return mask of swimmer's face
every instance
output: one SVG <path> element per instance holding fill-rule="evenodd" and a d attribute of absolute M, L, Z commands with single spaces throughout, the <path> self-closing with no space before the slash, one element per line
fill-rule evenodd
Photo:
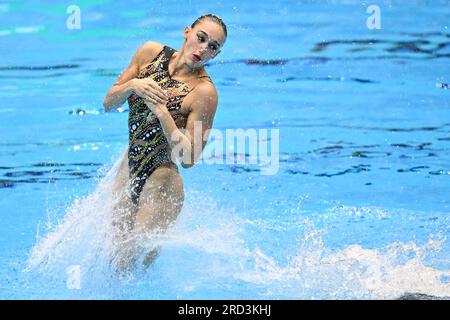
<path fill-rule="evenodd" d="M 220 52 L 220 50 L 226 40 L 224 32 L 220 25 L 207 19 L 205 19 L 197 24 L 194 28 L 186 27 L 183 33 L 183 37 L 185 38 L 185 44 L 184 57 L 188 64 L 189 64 L 193 67 L 200 67 L 206 64 L 210 60 L 216 57 Z"/>

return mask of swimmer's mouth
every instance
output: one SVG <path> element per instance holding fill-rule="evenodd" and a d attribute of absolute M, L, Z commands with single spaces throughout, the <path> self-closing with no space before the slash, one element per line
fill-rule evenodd
<path fill-rule="evenodd" d="M 201 61 L 201 60 L 200 56 L 199 56 L 195 54 L 193 54 L 193 60 L 199 62 L 197 61 Z"/>

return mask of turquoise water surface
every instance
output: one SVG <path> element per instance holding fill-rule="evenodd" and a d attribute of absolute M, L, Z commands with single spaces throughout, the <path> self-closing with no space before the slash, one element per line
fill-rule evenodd
<path fill-rule="evenodd" d="M 0 1 L 0 209 L 0 299 L 392 299 L 412 291 L 442 297 L 450 297 L 450 91 L 445 87 L 450 81 L 450 1 L 371 1 L 381 9 L 381 29 L 367 29 L 368 3 L 361 1 L 264 1 L 257 3 L 240 1 L 80 1 L 73 3 L 81 9 L 81 30 L 67 29 L 67 4 L 50 1 Z M 219 93 L 219 106 L 213 127 L 223 132 L 227 129 L 279 129 L 279 171 L 274 175 L 261 175 L 261 164 L 199 164 L 191 169 L 181 169 L 187 199 L 175 226 L 164 236 L 151 240 L 163 245 L 162 253 L 150 270 L 119 279 L 109 268 L 108 230 L 111 199 L 110 188 L 119 160 L 127 145 L 127 105 L 118 112 L 104 113 L 101 105 L 106 92 L 127 65 L 136 49 L 150 39 L 180 49 L 183 31 L 198 15 L 213 11 L 227 22 L 229 36 L 222 53 L 207 68 Z M 247 157 L 227 142 L 219 158 Z M 78 287 L 69 282 L 74 265 L 81 278 Z"/>

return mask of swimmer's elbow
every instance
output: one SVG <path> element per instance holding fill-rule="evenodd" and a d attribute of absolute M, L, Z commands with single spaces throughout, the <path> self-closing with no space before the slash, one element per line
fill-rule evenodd
<path fill-rule="evenodd" d="M 103 107 L 105 112 L 109 112 L 111 110 L 109 105 L 106 101 L 106 99 L 103 103 Z"/>
<path fill-rule="evenodd" d="M 122 102 L 117 99 L 114 89 L 114 85 L 107 93 L 103 101 L 103 105 L 105 112 L 108 112 L 114 109 L 120 108 L 123 103 L 123 100 Z"/>
<path fill-rule="evenodd" d="M 194 163 L 187 163 L 181 162 L 181 166 L 185 169 L 193 168 L 192 167 L 196 164 Z"/>
<path fill-rule="evenodd" d="M 197 162 L 200 158 L 201 154 L 201 151 L 195 149 L 193 145 L 191 145 L 191 142 L 187 140 L 184 140 L 185 143 L 183 148 L 178 158 L 178 160 L 181 165 L 184 169 L 188 169 L 193 167 Z M 186 152 L 185 154 L 184 150 L 188 150 L 187 154 Z"/>
<path fill-rule="evenodd" d="M 103 105 L 105 112 L 108 112 L 112 110 L 113 109 L 120 107 L 121 106 L 117 106 L 112 103 L 108 97 L 106 97 L 103 102 Z"/>
<path fill-rule="evenodd" d="M 181 161 L 181 165 L 184 169 L 188 169 L 193 167 L 195 165 L 196 161 L 195 159 L 184 159 L 188 161 Z"/>
<path fill-rule="evenodd" d="M 104 100 L 103 103 L 103 107 L 105 112 L 109 112 L 112 108 L 112 106 L 108 98 L 108 95 L 107 95 Z"/>

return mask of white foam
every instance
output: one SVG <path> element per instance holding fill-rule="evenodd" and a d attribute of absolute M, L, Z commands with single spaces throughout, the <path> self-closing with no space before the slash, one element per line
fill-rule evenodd
<path fill-rule="evenodd" d="M 317 230 L 309 220 L 300 220 L 287 226 L 298 231 L 297 250 L 284 259 L 268 254 L 269 250 L 263 246 L 271 242 L 269 235 L 266 242 L 254 243 L 247 229 L 252 228 L 263 234 L 268 231 L 284 233 L 286 228 L 272 228 L 269 221 L 257 221 L 242 217 L 244 213 L 230 208 L 218 206 L 216 201 L 202 192 L 186 190 L 186 203 L 175 225 L 166 234 L 154 234 L 141 239 L 142 246 L 150 249 L 162 245 L 163 250 L 154 267 L 148 273 L 138 274 L 124 282 L 118 282 L 110 268 L 111 246 L 111 209 L 114 202 L 111 195 L 113 180 L 120 160 L 117 160 L 92 194 L 76 200 L 67 210 L 64 219 L 56 225 L 50 223 L 50 231 L 34 246 L 29 259 L 27 271 L 37 271 L 39 276 L 65 282 L 67 268 L 74 265 L 79 266 L 82 278 L 80 295 L 85 298 L 114 297 L 121 291 L 120 297 L 157 298 L 165 292 L 165 298 L 190 297 L 206 290 L 215 290 L 218 299 L 225 287 L 235 285 L 235 298 L 274 298 L 297 299 L 345 299 L 356 298 L 387 299 L 396 298 L 407 292 L 418 292 L 438 296 L 450 296 L 450 285 L 441 278 L 450 277 L 450 270 L 439 270 L 426 264 L 427 255 L 439 252 L 446 240 L 444 236 L 432 238 L 421 247 L 414 243 L 393 243 L 383 248 L 369 249 L 356 244 L 348 246 L 341 250 L 332 250 L 324 245 L 323 230 Z M 372 210 L 374 216 L 384 217 L 390 213 L 382 210 Z M 347 208 L 348 214 L 358 216 L 360 211 Z M 370 208 L 361 208 L 362 213 L 367 214 Z M 345 206 L 336 210 L 346 210 Z"/>
<path fill-rule="evenodd" d="M 244 272 L 239 275 L 242 279 L 264 285 L 268 288 L 267 295 L 272 296 L 280 296 L 285 298 L 304 299 L 394 299 L 407 292 L 423 293 L 439 297 L 450 297 L 450 285 L 442 281 L 442 277 L 450 276 L 450 270 L 438 270 L 425 265 L 423 261 L 423 255 L 430 250 L 439 250 L 442 242 L 430 240 L 426 245 L 419 247 L 412 243 L 407 244 L 397 243 L 381 249 L 366 249 L 359 245 L 351 245 L 341 251 L 335 252 L 325 249 L 318 238 L 316 244 L 311 247 L 300 246 L 299 253 L 293 257 L 287 266 L 280 266 L 261 251 L 254 252 L 258 258 L 254 270 Z M 407 257 L 409 252 L 414 252 L 416 257 Z"/>
<path fill-rule="evenodd" d="M 107 266 L 111 248 L 110 236 L 111 232 L 111 209 L 114 202 L 112 195 L 112 182 L 116 172 L 119 160 L 101 181 L 95 191 L 84 198 L 76 199 L 66 211 L 63 220 L 55 224 L 49 218 L 47 222 L 48 229 L 46 235 L 38 240 L 29 257 L 27 271 L 36 271 L 44 275 L 52 275 L 58 277 L 62 281 L 65 277 L 65 270 L 71 265 L 79 265 L 82 275 L 86 279 L 103 274 L 108 274 Z"/>

